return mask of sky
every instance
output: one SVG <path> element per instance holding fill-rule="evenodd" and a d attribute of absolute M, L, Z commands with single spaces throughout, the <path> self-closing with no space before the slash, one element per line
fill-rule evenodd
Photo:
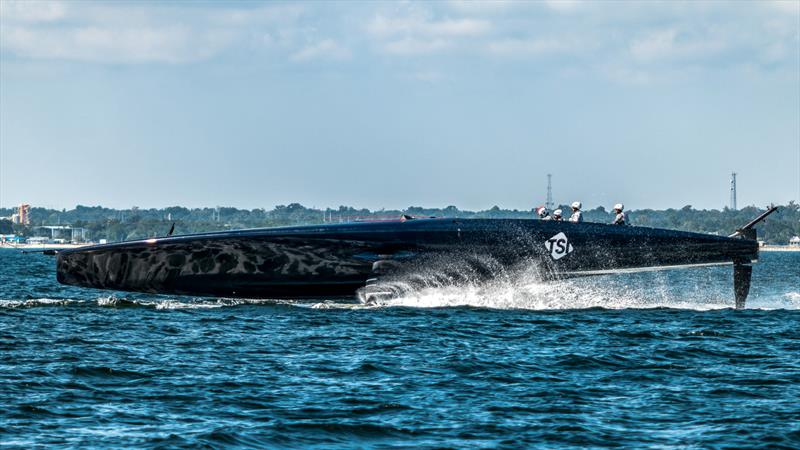
<path fill-rule="evenodd" d="M 580 200 L 588 207 L 624 202 L 629 209 L 683 207 L 718 209 L 729 204 L 730 172 L 738 172 L 738 206 L 800 201 L 800 0 L 747 2 L 564 1 L 323 2 L 65 2 L 0 0 L 0 207 L 23 203 L 54 208 L 71 208 L 78 204 L 114 207 L 215 206 L 265 208 L 296 202 L 321 208 L 343 206 L 402 209 L 408 206 L 529 209 L 545 202 L 548 172 L 553 175 L 553 198 L 558 204 Z"/>

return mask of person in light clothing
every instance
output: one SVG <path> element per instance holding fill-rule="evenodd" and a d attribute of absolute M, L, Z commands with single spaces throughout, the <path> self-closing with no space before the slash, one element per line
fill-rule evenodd
<path fill-rule="evenodd" d="M 618 225 L 627 225 L 627 214 L 623 211 L 624 207 L 623 203 L 619 203 L 614 205 L 615 220 L 611 224 Z"/>
<path fill-rule="evenodd" d="M 571 207 L 573 212 L 569 219 L 570 222 L 577 223 L 583 222 L 582 214 L 581 210 L 582 204 L 578 201 L 572 203 Z"/>
<path fill-rule="evenodd" d="M 557 209 L 553 212 L 553 216 L 552 220 L 557 221 L 562 221 L 562 211 L 561 209 Z"/>

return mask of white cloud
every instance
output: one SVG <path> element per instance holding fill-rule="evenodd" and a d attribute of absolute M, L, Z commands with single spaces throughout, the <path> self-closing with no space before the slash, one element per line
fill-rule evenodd
<path fill-rule="evenodd" d="M 256 45 L 262 49 L 279 48 L 286 52 L 296 48 L 302 37 L 297 34 L 303 30 L 295 23 L 305 10 L 294 5 L 280 5 L 238 9 L 184 8 L 176 6 L 127 5 L 119 6 L 107 3 L 29 2 L 8 2 L 0 0 L 2 7 L 0 34 L 0 45 L 3 51 L 23 58 L 40 59 L 53 59 L 112 64 L 167 63 L 173 64 L 188 63 L 207 60 L 235 48 Z"/>
<path fill-rule="evenodd" d="M 411 55 L 432 53 L 455 47 L 461 41 L 479 38 L 490 33 L 493 25 L 488 20 L 472 18 L 436 18 L 431 10 L 411 6 L 393 14 L 378 13 L 366 25 L 367 33 L 376 39 L 379 47 L 383 52 L 398 55 Z"/>
<path fill-rule="evenodd" d="M 770 0 L 766 3 L 771 7 L 783 12 L 796 15 L 800 15 L 800 1 L 796 0 Z"/>
<path fill-rule="evenodd" d="M 545 0 L 544 3 L 546 6 L 552 10 L 560 12 L 570 12 L 574 11 L 580 7 L 584 2 L 577 0 Z"/>
<path fill-rule="evenodd" d="M 483 20 L 466 18 L 462 19 L 452 19 L 434 20 L 418 14 L 399 17 L 387 17 L 383 15 L 376 15 L 366 28 L 372 34 L 383 37 L 399 35 L 416 35 L 432 37 L 449 37 L 481 35 L 489 31 L 491 27 L 490 22 Z"/>
<path fill-rule="evenodd" d="M 116 64 L 162 63 L 177 64 L 203 61 L 223 56 L 252 61 L 331 62 L 352 59 L 357 49 L 372 48 L 385 57 L 377 63 L 404 61 L 403 73 L 423 73 L 428 62 L 402 58 L 417 55 L 447 56 L 458 63 L 479 64 L 486 58 L 511 66 L 533 59 L 553 73 L 593 70 L 594 76 L 635 81 L 665 79 L 648 75 L 685 73 L 689 69 L 709 69 L 747 64 L 767 70 L 793 70 L 800 45 L 800 2 L 795 0 L 749 3 L 745 6 L 721 2 L 663 2 L 631 3 L 619 8 L 605 8 L 593 3 L 567 0 L 532 2 L 507 1 L 487 2 L 453 0 L 446 2 L 363 3 L 357 8 L 348 3 L 244 3 L 215 5 L 175 3 L 159 4 L 140 2 L 65 2 L 0 0 L 0 46 L 3 58 L 55 59 Z M 458 72 L 442 66 L 453 78 Z M 613 60 L 613 68 L 603 66 Z"/>
<path fill-rule="evenodd" d="M 36 59 L 60 59 L 92 62 L 115 63 L 146 63 L 150 62 L 179 63 L 192 62 L 209 58 L 230 42 L 231 36 L 223 32 L 211 32 L 201 35 L 194 34 L 191 29 L 184 27 L 143 28 L 112 29 L 92 26 L 87 27 L 64 29 L 56 29 L 43 33 L 20 27 L 10 27 L 3 31 L 3 47 L 17 53 Z"/>
<path fill-rule="evenodd" d="M 501 14 L 521 6 L 525 6 L 525 2 L 510 0 L 474 1 L 476 0 L 449 0 L 448 5 L 454 10 L 462 13 L 471 14 Z"/>
<path fill-rule="evenodd" d="M 313 60 L 345 60 L 351 58 L 351 51 L 347 48 L 342 46 L 331 39 L 326 39 L 304 47 L 289 58 L 296 62 L 305 62 Z"/>
<path fill-rule="evenodd" d="M 675 50 L 675 38 L 677 35 L 677 31 L 673 29 L 650 32 L 647 36 L 634 40 L 630 46 L 631 53 L 636 59 L 643 60 L 651 60 L 663 57 L 667 55 L 671 55 Z"/>
<path fill-rule="evenodd" d="M 539 38 L 537 39 L 505 39 L 490 42 L 487 46 L 488 51 L 493 54 L 503 56 L 514 56 L 519 57 L 561 53 L 573 51 L 578 48 L 577 44 L 573 41 L 569 39 Z"/>
<path fill-rule="evenodd" d="M 678 59 L 689 60 L 712 56 L 724 50 L 726 45 L 724 41 L 712 34 L 705 34 L 690 36 L 680 34 L 677 29 L 664 29 L 650 32 L 643 36 L 634 39 L 630 45 L 630 52 L 635 59 L 641 62 L 661 62 Z"/>
<path fill-rule="evenodd" d="M 2 0 L 0 3 L 0 16 L 3 20 L 11 23 L 22 22 L 29 22 L 33 23 L 40 22 L 51 22 L 56 21 L 65 17 L 67 9 L 65 3 L 53 1 L 30 1 Z"/>
<path fill-rule="evenodd" d="M 307 12 L 307 8 L 300 4 L 291 4 L 289 5 L 274 5 L 243 9 L 227 9 L 220 11 L 213 11 L 209 12 L 210 20 L 219 24 L 237 26 L 268 25 L 291 23 L 297 21 L 301 16 Z"/>
<path fill-rule="evenodd" d="M 472 36 L 484 34 L 490 30 L 491 26 L 489 22 L 484 20 L 470 19 L 461 19 L 455 20 L 448 19 L 428 24 L 428 33 L 435 36 Z"/>

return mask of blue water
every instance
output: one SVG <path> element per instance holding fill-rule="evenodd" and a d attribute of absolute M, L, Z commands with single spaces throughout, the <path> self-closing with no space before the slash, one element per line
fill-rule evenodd
<path fill-rule="evenodd" d="M 663 448 L 800 448 L 800 253 L 765 253 L 756 267 L 748 311 L 732 311 L 731 268 L 711 268 L 599 277 L 544 284 L 523 276 L 487 284 L 426 288 L 376 306 L 314 302 L 297 305 L 266 301 L 216 300 L 110 293 L 59 286 L 54 280 L 53 257 L 2 250 L 0 254 L 0 444 L 5 447 L 156 448 L 350 448 L 596 447 Z"/>

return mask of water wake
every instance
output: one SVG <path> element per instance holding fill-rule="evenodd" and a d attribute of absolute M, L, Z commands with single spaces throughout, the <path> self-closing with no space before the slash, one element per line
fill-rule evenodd
<path fill-rule="evenodd" d="M 516 273 L 504 273 L 502 277 L 483 282 L 471 280 L 464 283 L 446 285 L 440 282 L 440 277 L 426 283 L 416 279 L 413 284 L 403 280 L 389 280 L 377 283 L 359 293 L 360 299 L 365 307 L 397 307 L 436 308 L 461 306 L 498 309 L 549 310 L 600 308 L 609 309 L 637 309 L 666 308 L 704 311 L 733 308 L 733 292 L 728 273 L 710 274 L 706 268 L 693 271 L 671 271 L 578 278 L 545 282 L 535 270 L 527 270 Z M 791 292 L 781 295 L 760 295 L 755 291 L 748 302 L 748 309 L 800 309 L 800 292 Z"/>
<path fill-rule="evenodd" d="M 337 301 L 305 302 L 268 299 L 211 298 L 176 297 L 172 298 L 132 298 L 113 295 L 90 299 L 44 298 L 24 299 L 0 299 L 0 309 L 18 309 L 42 307 L 63 307 L 96 306 L 108 308 L 139 308 L 159 310 L 186 310 L 227 308 L 250 305 L 281 306 L 321 309 L 364 309 L 400 307 L 425 308 L 469 307 L 490 309 L 559 310 L 601 308 L 606 309 L 638 309 L 665 308 L 704 311 L 709 310 L 728 309 L 733 307 L 732 293 L 726 276 L 717 283 L 700 283 L 678 277 L 679 282 L 666 275 L 619 275 L 551 281 L 542 281 L 537 274 L 529 272 L 482 282 L 461 279 L 450 282 L 439 277 L 425 281 L 418 274 L 414 280 L 392 280 L 380 282 L 370 287 L 369 292 L 359 292 L 359 299 L 348 302 Z M 748 309 L 771 310 L 779 309 L 800 310 L 800 291 L 791 291 L 780 294 L 761 294 L 754 292 L 748 302 Z"/>
<path fill-rule="evenodd" d="M 216 299 L 202 298 L 189 298 L 145 299 L 118 297 L 113 295 L 94 299 L 58 299 L 44 298 L 20 300 L 14 300 L 0 299 L 0 308 L 14 309 L 23 308 L 50 307 L 63 307 L 96 306 L 110 308 L 140 308 L 160 310 L 198 309 L 214 309 L 239 306 L 240 305 L 273 305 L 292 304 L 281 300 L 259 299 L 245 299 L 223 298 Z"/>
<path fill-rule="evenodd" d="M 418 290 L 408 291 L 403 295 L 395 298 L 377 299 L 366 302 L 364 306 L 379 307 L 398 307 L 433 308 L 466 306 L 471 307 L 499 309 L 549 310 L 603 308 L 608 309 L 628 309 L 665 308 L 703 310 L 732 308 L 733 304 L 726 299 L 713 297 L 704 299 L 678 298 L 670 295 L 658 286 L 651 286 L 651 291 L 643 293 L 638 290 L 632 290 L 628 285 L 604 284 L 598 280 L 572 279 L 551 282 L 516 280 L 512 282 L 491 282 L 483 284 L 458 285 L 443 287 L 426 287 Z"/>
<path fill-rule="evenodd" d="M 233 307 L 244 305 L 276 305 L 289 304 L 285 301 L 269 299 L 250 299 L 228 298 L 188 298 L 180 299 L 176 298 L 145 300 L 134 299 L 112 297 L 101 298 L 97 300 L 98 306 L 115 307 L 139 307 L 152 308 L 158 310 L 202 309 L 215 309 Z"/>

